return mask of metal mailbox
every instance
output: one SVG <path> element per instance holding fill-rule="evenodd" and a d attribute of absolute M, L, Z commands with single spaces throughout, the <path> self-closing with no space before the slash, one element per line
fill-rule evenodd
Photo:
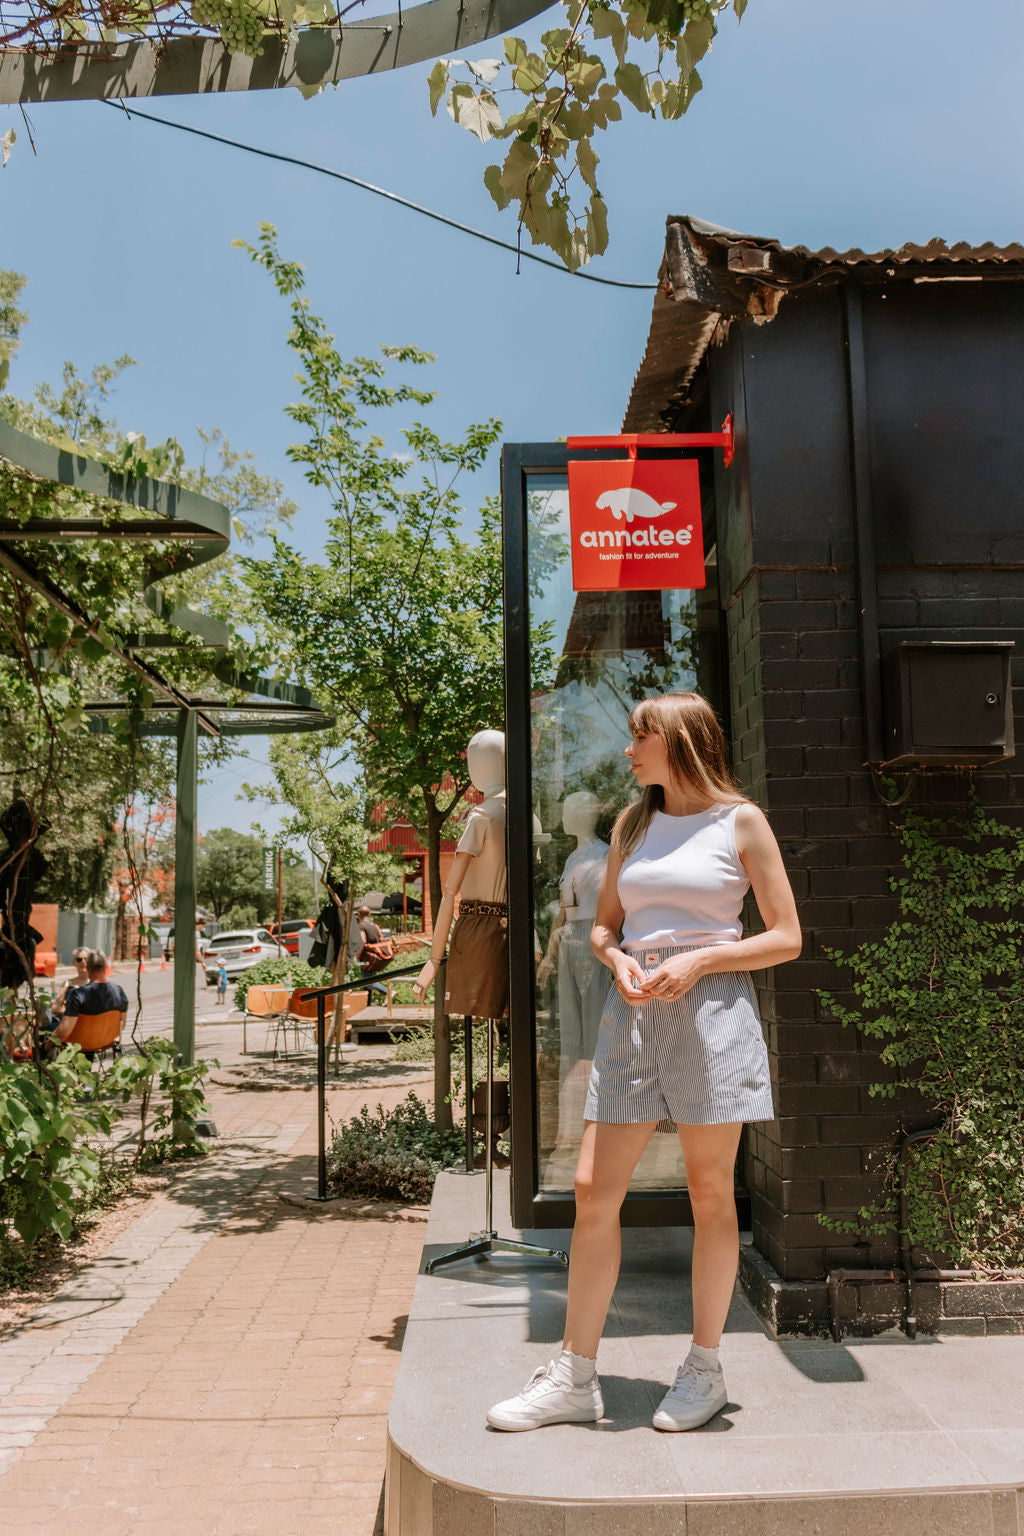
<path fill-rule="evenodd" d="M 885 755 L 888 766 L 929 767 L 981 766 L 1014 757 L 1010 664 L 1013 641 L 978 641 L 901 642 L 883 661 L 883 687 L 885 710 Z"/>

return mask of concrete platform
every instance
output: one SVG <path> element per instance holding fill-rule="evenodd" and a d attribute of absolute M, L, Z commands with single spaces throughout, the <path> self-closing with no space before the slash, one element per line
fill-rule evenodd
<path fill-rule="evenodd" d="M 650 1428 L 650 1417 L 688 1345 L 690 1233 L 678 1229 L 625 1231 L 623 1269 L 599 1363 L 607 1414 L 599 1426 L 559 1426 L 514 1436 L 487 1429 L 484 1414 L 491 1402 L 511 1394 L 560 1346 L 567 1272 L 556 1264 L 514 1256 L 464 1261 L 417 1282 L 390 1414 L 385 1530 L 389 1536 L 761 1536 L 1024 1536 L 1024 1337 L 906 1339 L 899 1334 L 835 1344 L 817 1340 L 772 1341 L 739 1293 L 734 1301 L 721 1353 L 731 1400 L 726 1410 L 701 1431 L 666 1436 Z M 436 1187 L 423 1259 L 455 1245 L 483 1224 L 483 1176 L 443 1174 Z M 506 1175 L 497 1175 L 495 1207 L 499 1231 L 509 1232 Z M 568 1232 L 527 1235 L 550 1246 L 568 1245 Z"/>

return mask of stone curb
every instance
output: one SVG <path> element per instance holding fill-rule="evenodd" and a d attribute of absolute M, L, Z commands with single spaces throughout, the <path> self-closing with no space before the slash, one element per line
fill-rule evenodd
<path fill-rule="evenodd" d="M 389 1221 L 426 1222 L 429 1216 L 429 1208 L 384 1202 L 362 1202 L 337 1198 L 322 1202 L 315 1198 L 297 1192 L 280 1189 L 277 1197 L 283 1203 L 324 1216 L 349 1219 L 369 1219 Z"/>

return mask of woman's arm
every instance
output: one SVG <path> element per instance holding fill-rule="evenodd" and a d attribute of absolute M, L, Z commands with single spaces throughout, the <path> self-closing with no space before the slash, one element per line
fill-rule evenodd
<path fill-rule="evenodd" d="M 422 1002 L 444 956 L 454 913 L 454 905 L 475 854 L 464 852 L 455 855 L 447 877 L 439 910 L 434 924 L 430 957 L 421 970 L 413 984 L 414 995 Z"/>
<path fill-rule="evenodd" d="M 614 973 L 617 989 L 626 1001 L 636 1004 L 642 1001 L 646 994 L 639 987 L 644 975 L 642 967 L 636 959 L 623 951 L 619 943 L 624 913 L 618 895 L 618 877 L 622 862 L 622 855 L 614 847 L 608 856 L 598 901 L 595 921 L 591 934 L 591 945 L 595 955 Z"/>
<path fill-rule="evenodd" d="M 795 901 L 778 844 L 763 812 L 751 803 L 741 805 L 734 822 L 738 855 L 748 876 L 765 931 L 734 943 L 717 944 L 668 959 L 647 978 L 646 991 L 659 997 L 682 996 L 702 975 L 767 968 L 797 958 L 803 946 Z"/>

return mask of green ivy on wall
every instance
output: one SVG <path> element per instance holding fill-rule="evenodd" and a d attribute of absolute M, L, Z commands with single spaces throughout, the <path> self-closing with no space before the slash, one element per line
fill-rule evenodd
<path fill-rule="evenodd" d="M 912 1088 L 939 1124 L 934 1136 L 907 1149 L 908 1230 L 912 1244 L 932 1262 L 967 1267 L 1014 1267 L 1024 1261 L 1024 833 L 985 813 L 973 790 L 963 815 L 948 821 L 926 818 L 919 810 L 907 810 L 900 831 L 904 863 L 890 883 L 899 903 L 899 914 L 882 939 L 847 955 L 831 949 L 828 957 L 851 974 L 856 1006 L 845 1006 L 826 990 L 820 994 L 832 1018 L 883 1044 L 879 1055 L 891 1075 L 870 1087 L 871 1094 L 885 1099 Z M 854 1221 L 825 1223 L 835 1229 L 880 1235 L 897 1231 L 894 1155 L 882 1200 L 861 1210 Z"/>

